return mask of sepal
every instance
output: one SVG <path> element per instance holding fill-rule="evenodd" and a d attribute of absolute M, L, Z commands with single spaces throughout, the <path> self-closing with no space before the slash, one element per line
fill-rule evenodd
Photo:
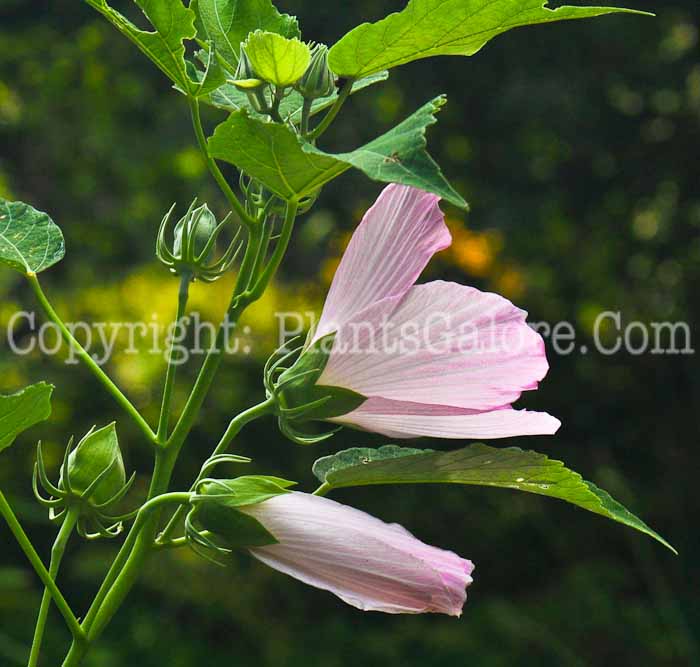
<path fill-rule="evenodd" d="M 131 520 L 137 512 L 118 515 L 112 514 L 111 510 L 127 495 L 135 480 L 135 474 L 127 481 L 114 423 L 98 430 L 92 429 L 73 449 L 73 437 L 69 440 L 61 467 L 58 484 L 54 485 L 49 479 L 46 471 L 41 442 L 37 446 L 37 456 L 32 479 L 32 484 L 35 497 L 41 505 L 48 508 L 50 521 L 59 523 L 68 511 L 78 512 L 77 532 L 86 539 L 109 538 L 118 536 L 123 531 L 123 522 Z M 40 487 L 49 497 L 43 496 Z"/>
<path fill-rule="evenodd" d="M 280 431 L 287 437 L 298 444 L 315 444 L 332 437 L 338 428 L 323 434 L 307 434 L 299 429 L 297 425 L 312 421 L 325 420 L 347 414 L 363 404 L 367 397 L 348 389 L 317 384 L 327 363 L 334 345 L 336 333 L 334 332 L 320 338 L 310 345 L 301 346 L 286 352 L 287 343 L 272 355 L 265 366 L 264 381 L 268 398 L 274 398 Z M 286 366 L 296 356 L 296 361 Z"/>

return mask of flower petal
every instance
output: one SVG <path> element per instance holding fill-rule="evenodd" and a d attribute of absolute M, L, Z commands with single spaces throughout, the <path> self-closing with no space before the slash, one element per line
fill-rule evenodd
<path fill-rule="evenodd" d="M 439 405 L 448 405 L 481 411 L 497 408 L 514 402 L 524 390 L 535 389 L 548 370 L 543 339 L 526 324 L 527 313 L 498 295 L 453 283 L 436 281 L 423 285 L 414 286 L 403 299 L 389 297 L 358 314 L 338 331 L 330 357 L 318 384 L 348 388 L 364 396 Z"/>
<path fill-rule="evenodd" d="M 473 564 L 451 552 L 442 550 L 423 543 L 399 525 L 386 523 L 363 512 L 322 497 L 296 492 L 277 496 L 260 504 L 239 508 L 259 520 L 278 540 L 278 544 L 250 549 L 251 554 L 271 567 L 313 586 L 332 592 L 349 604 L 360 609 L 397 613 L 435 612 L 459 616 L 466 598 L 466 588 L 472 581 Z"/>
<path fill-rule="evenodd" d="M 354 411 L 330 421 L 395 438 L 433 437 L 451 439 L 491 439 L 529 435 L 552 435 L 559 429 L 561 422 L 547 413 L 512 409 L 508 406 L 483 412 L 441 405 L 429 405 L 376 398 L 370 398 Z"/>
<path fill-rule="evenodd" d="M 354 233 L 333 280 L 315 335 L 314 340 L 334 331 L 342 324 L 351 320 L 354 314 L 382 299 L 393 296 L 403 296 L 416 280 L 434 253 L 451 245 L 451 237 L 444 221 L 444 216 L 438 206 L 439 197 L 414 188 L 393 184 L 384 189 L 373 206 L 368 211 Z"/>

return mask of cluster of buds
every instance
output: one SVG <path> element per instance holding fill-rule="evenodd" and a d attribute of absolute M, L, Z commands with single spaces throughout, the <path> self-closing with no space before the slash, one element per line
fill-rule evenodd
<path fill-rule="evenodd" d="M 287 39 L 277 34 L 256 31 L 241 45 L 239 62 L 232 83 L 240 90 L 246 93 L 251 107 L 259 113 L 274 116 L 281 100 L 293 89 L 297 91 L 309 102 L 332 95 L 336 88 L 336 79 L 328 65 L 328 48 L 321 44 L 305 44 L 295 39 Z"/>
<path fill-rule="evenodd" d="M 99 430 L 91 429 L 74 449 L 72 437 L 66 449 L 60 471 L 60 476 L 57 486 L 50 482 L 46 471 L 41 442 L 37 447 L 37 457 L 33 477 L 33 491 L 38 502 L 49 509 L 49 519 L 60 523 L 68 512 L 74 512 L 78 514 L 77 529 L 80 535 L 86 539 L 109 538 L 118 536 L 122 531 L 124 522 L 133 518 L 137 512 L 119 515 L 111 514 L 110 510 L 122 500 L 133 485 L 135 474 L 127 481 L 123 460 L 117 439 L 115 425 L 113 423 Z M 48 499 L 42 495 L 39 486 L 49 495 Z"/>
<path fill-rule="evenodd" d="M 200 280 L 204 282 L 213 282 L 227 272 L 234 262 L 240 248 L 237 233 L 220 259 L 215 259 L 217 239 L 230 220 L 230 214 L 218 225 L 215 217 L 206 204 L 197 207 L 196 197 L 185 214 L 175 225 L 172 231 L 172 250 L 168 246 L 169 224 L 175 205 L 170 209 L 161 222 L 156 245 L 156 256 L 174 275 L 189 276 L 191 280 Z"/>

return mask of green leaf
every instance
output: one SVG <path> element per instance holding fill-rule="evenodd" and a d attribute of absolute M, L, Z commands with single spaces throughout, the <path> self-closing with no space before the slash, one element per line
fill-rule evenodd
<path fill-rule="evenodd" d="M 411 0 L 403 11 L 394 13 L 375 23 L 365 23 L 352 30 L 330 49 L 329 66 L 339 77 L 358 78 L 423 58 L 442 55 L 472 56 L 494 37 L 513 28 L 570 19 L 579 19 L 620 12 L 625 13 L 648 14 L 644 12 L 612 7 L 583 7 L 563 6 L 553 10 L 546 8 L 547 3 L 540 0 Z"/>
<path fill-rule="evenodd" d="M 416 483 L 454 483 L 509 488 L 560 499 L 628 526 L 648 535 L 676 553 L 670 544 L 605 492 L 585 480 L 577 473 L 566 468 L 562 462 L 550 459 L 545 455 L 516 448 L 496 448 L 478 443 L 457 451 L 443 452 L 409 449 L 389 445 L 378 449 L 354 448 L 317 460 L 312 470 L 319 480 L 331 488 L 383 484 Z"/>
<path fill-rule="evenodd" d="M 33 426 L 47 419 L 51 413 L 51 406 L 50 401 L 54 386 L 43 382 L 39 382 L 11 395 L 0 395 L 0 451 L 8 448 L 19 434 Z"/>
<path fill-rule="evenodd" d="M 254 116 L 259 116 L 250 104 L 246 93 L 238 89 L 234 85 L 226 83 L 202 98 L 202 101 L 220 109 L 231 112 L 245 109 Z M 280 106 L 280 113 L 283 118 L 288 118 L 295 122 L 299 122 L 303 103 L 303 95 L 292 89 L 289 94 L 285 97 Z M 388 77 L 388 72 L 382 72 L 359 80 L 354 83 L 352 89 L 353 94 L 377 83 L 385 81 Z M 333 105 L 338 96 L 337 90 L 330 96 L 313 100 L 311 116 Z"/>
<path fill-rule="evenodd" d="M 185 48 L 184 41 L 193 39 L 196 35 L 194 11 L 183 5 L 182 0 L 134 0 L 144 13 L 154 28 L 154 31 L 145 31 L 138 28 L 119 12 L 115 10 L 104 0 L 86 0 L 89 4 L 104 16 L 124 35 L 128 38 L 146 55 L 183 91 L 192 93 L 195 85 L 189 77 L 185 57 Z"/>
<path fill-rule="evenodd" d="M 289 39 L 272 32 L 257 31 L 250 35 L 243 47 L 258 78 L 280 87 L 287 87 L 296 83 L 305 74 L 311 59 L 311 52 L 308 46 L 297 38 Z"/>
<path fill-rule="evenodd" d="M 193 63 L 187 62 L 188 74 L 191 80 L 198 83 L 193 90 L 193 94 L 197 97 L 202 97 L 205 99 L 214 91 L 226 83 L 226 74 L 217 57 L 215 47 L 213 43 L 207 43 L 207 49 L 202 49 L 197 55 L 197 60 L 203 64 L 204 71 L 200 72 Z"/>
<path fill-rule="evenodd" d="M 25 274 L 38 273 L 45 270 L 58 262 L 64 257 L 65 251 L 64 239 L 61 231 L 46 213 L 41 212 L 22 202 L 11 202 L 0 198 L 0 263 Z"/>
<path fill-rule="evenodd" d="M 227 121 L 218 126 L 208 143 L 212 156 L 231 163 L 255 178 L 283 199 L 299 199 L 312 194 L 322 186 L 352 167 L 358 168 L 373 180 L 410 185 L 438 195 L 458 206 L 467 208 L 467 204 L 445 179 L 439 168 L 426 151 L 425 129 L 435 122 L 435 114 L 445 102 L 445 97 L 439 97 L 424 106 L 407 119 L 385 134 L 355 151 L 339 154 L 326 153 L 301 139 L 286 126 L 262 122 L 251 117 L 243 111 L 232 114 Z"/>
<path fill-rule="evenodd" d="M 197 0 L 196 9 L 208 38 L 214 42 L 220 56 L 234 72 L 239 60 L 240 46 L 247 38 L 250 33 L 259 30 L 276 33 L 289 38 L 300 37 L 297 19 L 286 14 L 282 14 L 275 8 L 270 0 Z"/>

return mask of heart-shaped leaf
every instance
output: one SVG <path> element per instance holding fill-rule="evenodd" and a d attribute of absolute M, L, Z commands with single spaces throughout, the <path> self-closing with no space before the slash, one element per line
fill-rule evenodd
<path fill-rule="evenodd" d="M 540 0 L 411 0 L 403 11 L 394 13 L 375 23 L 365 23 L 352 30 L 330 49 L 329 66 L 339 77 L 358 78 L 419 59 L 439 55 L 473 55 L 495 36 L 517 27 L 573 19 L 579 19 L 620 12 L 646 14 L 638 11 L 611 7 L 562 6 L 553 10 L 546 7 L 547 3 Z"/>
<path fill-rule="evenodd" d="M 19 434 L 33 426 L 47 419 L 51 413 L 51 407 L 50 400 L 54 387 L 44 382 L 40 382 L 11 395 L 0 395 L 0 451 L 8 448 Z"/>
<path fill-rule="evenodd" d="M 39 273 L 57 263 L 64 257 L 65 251 L 64 239 L 61 231 L 48 215 L 22 202 L 11 202 L 0 198 L 0 263 L 25 274 Z"/>
<path fill-rule="evenodd" d="M 313 472 L 321 482 L 331 488 L 384 484 L 421 483 L 453 483 L 508 488 L 560 499 L 633 528 L 652 537 L 675 553 L 675 549 L 664 539 L 605 492 L 566 467 L 562 462 L 550 459 L 542 454 L 517 448 L 497 448 L 477 443 L 460 450 L 448 452 L 410 449 L 391 445 L 377 449 L 354 448 L 320 459 L 314 464 Z"/>

